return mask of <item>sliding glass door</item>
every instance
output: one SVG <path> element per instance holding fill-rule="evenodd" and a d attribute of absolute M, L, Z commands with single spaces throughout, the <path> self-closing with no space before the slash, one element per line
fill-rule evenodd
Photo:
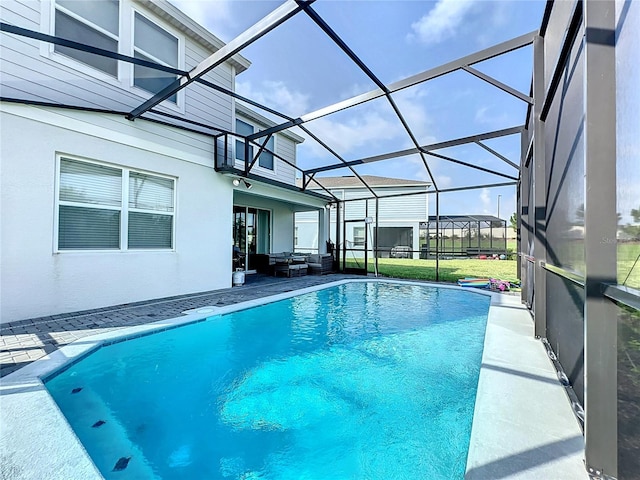
<path fill-rule="evenodd" d="M 234 223 L 233 228 L 233 269 L 240 268 L 248 271 L 255 270 L 255 265 L 252 265 L 255 261 L 253 254 L 266 254 L 270 252 L 270 211 L 241 206 L 234 206 L 233 213 L 233 219 Z"/>

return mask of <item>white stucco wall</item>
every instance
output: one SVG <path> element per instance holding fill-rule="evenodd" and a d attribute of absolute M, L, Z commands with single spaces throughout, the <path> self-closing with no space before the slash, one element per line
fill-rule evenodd
<path fill-rule="evenodd" d="M 96 114 L 2 104 L 0 113 L 1 167 L 1 244 L 0 309 L 2 322 L 100 307 L 161 297 L 228 287 L 232 284 L 230 275 L 232 226 L 230 220 L 233 197 L 230 181 L 213 170 L 213 147 L 208 138 L 140 121 L 132 122 L 113 116 L 96 118 Z M 55 252 L 54 235 L 56 153 L 65 154 L 176 177 L 175 249 L 169 251 Z M 101 123 L 110 122 L 114 128 L 105 128 Z"/>

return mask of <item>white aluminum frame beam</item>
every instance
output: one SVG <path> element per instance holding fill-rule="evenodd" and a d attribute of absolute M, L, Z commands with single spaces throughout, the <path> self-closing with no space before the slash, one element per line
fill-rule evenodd
<path fill-rule="evenodd" d="M 496 79 L 477 70 L 467 65 L 462 67 L 462 69 L 469 73 L 486 82 L 502 90 L 529 104 L 529 105 L 533 105 L 533 98 L 529 96 L 524 94 L 517 90 L 501 82 Z"/>
<path fill-rule="evenodd" d="M 517 169 L 519 169 L 519 166 L 515 163 L 511 161 L 507 158 L 498 152 L 494 150 L 480 141 L 477 141 L 473 143 L 475 143 L 498 158 L 504 162 L 508 164 Z"/>
<path fill-rule="evenodd" d="M 306 170 L 305 174 L 315 173 L 332 170 L 340 168 L 391 159 L 419 153 L 427 153 L 432 151 L 469 143 L 474 143 L 478 141 L 521 133 L 524 129 L 524 125 L 480 134 L 449 141 L 442 142 L 398 151 L 346 162 L 341 164 L 334 164 Z"/>
<path fill-rule="evenodd" d="M 280 131 L 302 123 L 311 121 L 322 117 L 384 96 L 419 84 L 469 66 L 524 47 L 532 43 L 538 32 L 534 31 L 453 61 L 393 83 L 387 86 L 386 91 L 379 88 L 306 114 L 297 119 L 254 133 L 252 137 L 256 138 Z"/>

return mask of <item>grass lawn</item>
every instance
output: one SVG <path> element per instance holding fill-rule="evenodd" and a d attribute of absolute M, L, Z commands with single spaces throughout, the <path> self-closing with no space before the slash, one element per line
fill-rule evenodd
<path fill-rule="evenodd" d="M 618 244 L 617 254 L 618 268 L 618 282 L 632 288 L 640 289 L 640 243 L 633 243 L 622 243 Z"/>
<path fill-rule="evenodd" d="M 502 260 L 455 259 L 457 260 L 440 260 L 440 281 L 449 282 L 455 282 L 459 279 L 467 277 L 492 278 L 513 281 L 517 279 L 515 260 Z M 379 260 L 379 275 L 400 278 L 426 280 L 435 281 L 435 260 L 393 259 L 385 258 Z M 374 273 L 374 263 L 371 259 L 368 264 L 368 271 Z M 353 268 L 357 266 L 353 260 L 346 263 Z"/>
<path fill-rule="evenodd" d="M 512 281 L 517 280 L 516 265 L 516 260 L 480 260 L 473 258 L 450 260 L 440 260 L 440 281 L 453 282 L 466 277 L 491 278 Z M 379 274 L 391 277 L 435 281 L 435 260 L 424 260 L 383 258 L 379 260 Z M 620 243 L 618 247 L 618 281 L 629 287 L 640 289 L 640 243 Z M 369 258 L 368 272 L 374 273 L 374 260 Z M 347 265 L 351 267 L 358 267 L 354 260 L 348 260 Z M 361 266 L 363 260 L 359 260 Z"/>

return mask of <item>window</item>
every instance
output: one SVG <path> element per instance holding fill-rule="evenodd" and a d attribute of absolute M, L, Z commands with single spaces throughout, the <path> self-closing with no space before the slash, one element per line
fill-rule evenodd
<path fill-rule="evenodd" d="M 241 120 L 236 119 L 236 133 L 245 136 L 250 135 L 254 133 L 254 129 L 253 126 Z M 237 160 L 245 162 L 245 141 L 237 139 L 235 146 L 235 156 Z M 249 146 L 250 162 L 253 157 L 253 146 Z"/>
<path fill-rule="evenodd" d="M 139 248 L 172 248 L 173 215 L 174 207 L 174 180 L 136 172 L 129 172 L 128 248 L 132 249 Z"/>
<path fill-rule="evenodd" d="M 259 157 L 258 164 L 260 167 L 265 168 L 270 170 L 274 170 L 274 158 L 272 153 L 269 153 L 274 151 L 274 137 L 272 136 L 266 144 L 265 148 L 271 152 L 268 152 L 265 150 L 262 151 Z M 265 140 L 261 139 L 261 143 Z"/>
<path fill-rule="evenodd" d="M 122 199 L 122 171 L 114 168 L 67 159 L 61 159 L 60 169 L 58 236 L 58 249 L 119 249 Z"/>
<path fill-rule="evenodd" d="M 270 152 L 263 150 L 260 154 L 257 162 L 260 167 L 271 170 L 274 170 L 274 157 L 272 153 L 275 149 L 275 144 L 274 137 L 271 137 L 264 148 Z M 254 127 L 250 124 L 238 119 L 236 121 L 236 133 L 245 136 L 250 135 L 254 133 Z M 244 141 L 237 139 L 235 150 L 236 150 L 235 157 L 238 160 L 244 162 L 245 160 L 245 145 Z M 249 148 L 250 157 L 249 162 L 252 162 L 254 149 L 252 144 Z M 264 142 L 264 138 L 257 140 L 261 143 Z"/>
<path fill-rule="evenodd" d="M 363 227 L 354 227 L 353 232 L 354 237 L 353 241 L 353 245 L 356 246 L 364 246 L 365 244 L 365 228 Z"/>
<path fill-rule="evenodd" d="M 60 167 L 58 210 L 58 250 L 83 250 L 173 249 L 174 202 L 174 179 L 67 158 L 60 158 Z"/>
<path fill-rule="evenodd" d="M 119 0 L 97 0 L 90 2 L 86 2 L 74 0 L 57 0 L 55 10 L 55 35 L 70 40 L 112 51 L 118 53 L 119 29 Z M 54 45 L 54 51 L 65 55 L 117 78 L 118 74 L 118 65 L 117 60 L 81 51 L 58 45 Z"/>
<path fill-rule="evenodd" d="M 134 19 L 134 57 L 162 64 L 171 67 L 178 68 L 178 61 L 179 43 L 178 39 L 136 11 Z M 177 77 L 169 73 L 137 65 L 133 65 L 134 75 L 133 84 L 138 87 L 154 94 L 160 91 L 175 81 Z M 177 104 L 177 93 L 167 99 Z"/>
<path fill-rule="evenodd" d="M 134 9 L 132 2 L 116 0 L 54 0 L 51 12 L 54 27 L 50 33 L 59 37 L 117 53 L 125 53 L 139 59 L 161 64 L 168 67 L 179 69 L 183 67 L 184 60 L 183 45 L 180 34 L 173 34 L 148 17 Z M 119 71 L 119 61 L 114 59 L 58 45 L 52 45 L 40 50 L 42 54 L 48 56 L 52 51 L 74 60 L 70 61 L 57 54 L 51 58 L 77 69 L 77 61 L 92 68 L 83 69 L 86 73 L 121 87 L 125 85 L 140 93 L 137 89 L 141 89 L 152 94 L 156 94 L 177 80 L 177 75 L 138 65 L 127 66 L 123 71 Z M 167 100 L 177 106 L 179 97 L 185 94 L 181 92 L 170 96 Z M 43 8 L 43 23 L 50 20 L 48 11 Z"/>

